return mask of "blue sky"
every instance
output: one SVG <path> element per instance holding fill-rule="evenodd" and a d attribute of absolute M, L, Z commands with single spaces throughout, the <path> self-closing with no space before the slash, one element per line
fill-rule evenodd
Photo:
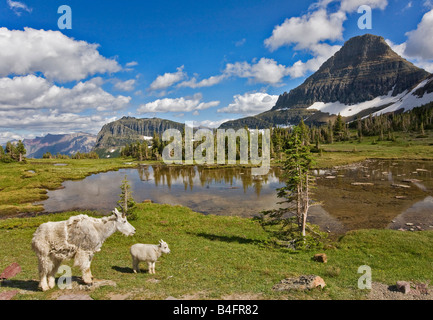
<path fill-rule="evenodd" d="M 48 133 L 98 132 L 102 125 L 126 115 L 138 117 L 160 117 L 181 122 L 190 121 L 209 126 L 218 126 L 222 121 L 257 114 L 271 108 L 280 94 L 299 85 L 351 37 L 368 33 L 383 36 L 398 53 L 428 71 L 433 72 L 433 1 L 374 0 L 260 1 L 256 0 L 228 1 L 158 1 L 70 0 L 63 2 L 48 0 L 0 0 L 0 142 L 44 135 Z M 72 30 L 59 30 L 58 19 L 63 15 L 56 12 L 63 3 L 72 9 Z M 357 12 L 360 5 L 368 5 L 372 10 L 372 30 L 358 28 L 358 20 L 363 14 Z"/>

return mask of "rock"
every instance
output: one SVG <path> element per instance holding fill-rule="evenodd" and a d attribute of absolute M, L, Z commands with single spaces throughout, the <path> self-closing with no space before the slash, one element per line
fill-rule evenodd
<path fill-rule="evenodd" d="M 105 286 L 111 286 L 116 287 L 117 285 L 118 284 L 114 281 L 110 280 L 94 280 L 92 284 L 88 285 L 78 285 L 79 290 L 86 290 L 88 291 L 92 290 Z"/>
<path fill-rule="evenodd" d="M 323 279 L 316 275 L 303 275 L 297 278 L 289 278 L 281 280 L 281 282 L 273 286 L 272 290 L 279 291 L 302 290 L 310 290 L 320 286 L 323 289 L 326 285 Z"/>
<path fill-rule="evenodd" d="M 409 223 L 406 223 L 406 226 L 413 226 L 415 224 L 411 223 L 407 222 Z"/>
<path fill-rule="evenodd" d="M 422 182 L 422 180 L 416 179 L 406 179 L 402 180 L 402 182 L 407 183 L 417 183 Z"/>
<path fill-rule="evenodd" d="M 171 296 L 168 297 L 164 300 L 179 300 Z"/>
<path fill-rule="evenodd" d="M 83 294 L 67 294 L 59 296 L 56 300 L 93 300 L 89 295 Z"/>
<path fill-rule="evenodd" d="M 13 263 L 5 269 L 4 270 L 0 276 L 0 280 L 12 278 L 13 277 L 22 271 L 21 267 L 20 266 L 18 263 Z"/>
<path fill-rule="evenodd" d="M 143 203 L 152 203 L 152 201 L 153 200 L 147 199 L 142 202 Z"/>
<path fill-rule="evenodd" d="M 327 176 L 324 178 L 329 179 L 334 179 L 337 177 L 335 176 L 334 176 L 330 175 L 332 176 Z"/>
<path fill-rule="evenodd" d="M 410 291 L 410 283 L 409 283 L 405 281 L 397 281 L 396 286 L 398 291 L 404 293 L 404 294 L 408 294 Z"/>
<path fill-rule="evenodd" d="M 395 196 L 396 199 L 401 199 L 402 200 L 408 198 L 405 196 Z"/>
<path fill-rule="evenodd" d="M 325 253 L 322 253 L 314 255 L 314 260 L 318 262 L 325 263 L 327 263 L 327 257 Z"/>
<path fill-rule="evenodd" d="M 12 290 L 14 291 L 8 291 L 0 293 L 0 301 L 10 300 L 19 292 L 16 290 Z"/>
<path fill-rule="evenodd" d="M 410 188 L 410 186 L 401 184 L 392 184 L 392 187 L 399 188 Z"/>

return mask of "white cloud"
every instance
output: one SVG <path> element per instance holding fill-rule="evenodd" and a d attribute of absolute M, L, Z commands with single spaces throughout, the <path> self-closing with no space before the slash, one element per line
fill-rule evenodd
<path fill-rule="evenodd" d="M 343 39 L 343 23 L 347 18 L 345 13 L 340 11 L 329 14 L 326 9 L 320 9 L 316 11 L 307 13 L 307 14 L 300 17 L 294 17 L 285 20 L 283 24 L 275 27 L 271 37 L 265 40 L 265 45 L 272 51 L 273 51 L 283 46 L 295 45 L 296 50 L 308 49 L 313 45 L 315 45 L 322 41 L 329 40 L 334 41 Z"/>
<path fill-rule="evenodd" d="M 10 9 L 14 11 L 14 12 L 17 16 L 21 16 L 23 10 L 29 13 L 33 12 L 32 11 L 32 9 L 22 2 L 17 1 L 7 0 L 7 3 Z"/>
<path fill-rule="evenodd" d="M 138 62 L 134 61 L 133 61 L 126 63 L 126 65 L 124 66 L 129 67 L 133 67 L 138 65 Z"/>
<path fill-rule="evenodd" d="M 221 124 L 225 122 L 235 120 L 233 119 L 223 119 L 221 120 L 209 120 L 197 121 L 193 121 L 194 125 L 194 127 L 201 127 L 214 128 L 218 128 Z"/>
<path fill-rule="evenodd" d="M 98 133 L 102 126 L 109 122 L 115 121 L 116 117 L 105 117 L 101 115 L 81 115 L 73 113 L 59 113 L 55 111 L 45 111 L 33 110 L 22 113 L 0 110 L 0 116 L 2 119 L 2 128 L 7 128 L 11 131 L 22 131 L 23 129 L 27 131 L 32 131 L 32 134 L 26 134 L 24 138 L 31 138 L 31 136 L 40 135 L 44 135 L 48 133 L 57 134 L 83 131 L 94 134 Z M 12 140 L 8 135 L 4 140 Z M 17 136 L 21 136 L 20 134 L 16 134 Z"/>
<path fill-rule="evenodd" d="M 402 57 L 412 62 L 417 66 L 424 69 L 429 72 L 433 73 L 433 47 L 432 43 L 433 37 L 430 31 L 433 27 L 433 9 L 424 15 L 421 22 L 418 25 L 416 29 L 406 33 L 407 41 L 400 44 L 394 44 L 391 40 L 387 39 L 386 41 L 393 50 Z"/>
<path fill-rule="evenodd" d="M 132 91 L 136 88 L 135 87 L 136 80 L 132 79 L 131 80 L 123 81 L 117 80 L 114 85 L 114 88 L 120 91 Z"/>
<path fill-rule="evenodd" d="M 93 81 L 79 82 L 71 89 L 54 85 L 43 78 L 32 75 L 23 77 L 5 78 L 0 78 L 0 110 L 16 110 L 31 109 L 35 110 L 46 109 L 55 109 L 64 112 L 81 112 L 85 110 L 92 109 L 99 111 L 114 110 L 118 110 L 125 107 L 130 101 L 131 97 L 119 96 L 115 97 L 103 90 L 100 86 L 99 78 Z"/>
<path fill-rule="evenodd" d="M 433 32 L 432 34 L 433 26 L 433 9 L 425 14 L 415 30 L 405 33 L 408 38 L 406 42 L 406 47 L 404 53 L 406 56 L 411 57 L 418 58 L 426 60 L 433 60 Z"/>
<path fill-rule="evenodd" d="M 6 131 L 4 132 L 0 132 L 0 145 L 3 144 L 4 144 L 9 141 L 20 140 L 24 140 L 24 136 L 13 132 Z"/>
<path fill-rule="evenodd" d="M 385 0 L 342 0 L 341 3 L 340 10 L 346 12 L 353 12 L 357 10 L 360 6 L 365 5 L 369 6 L 373 9 L 379 9 L 384 10 L 387 6 L 389 1 Z"/>
<path fill-rule="evenodd" d="M 155 101 L 141 105 L 137 110 L 138 114 L 147 113 L 151 113 L 160 112 L 164 113 L 169 112 L 190 112 L 200 110 L 204 110 L 209 108 L 218 106 L 221 101 L 201 102 L 202 96 L 199 92 L 192 97 L 184 97 L 172 99 L 168 98 L 155 100 Z"/>
<path fill-rule="evenodd" d="M 153 91 L 158 90 L 162 90 L 167 88 L 177 83 L 186 78 L 187 74 L 183 71 L 184 67 L 185 66 L 180 66 L 182 67 L 177 68 L 177 72 L 173 73 L 166 73 L 163 75 L 159 75 L 151 84 L 149 88 L 149 89 Z"/>
<path fill-rule="evenodd" d="M 278 95 L 270 95 L 266 93 L 247 93 L 243 95 L 238 95 L 234 96 L 234 102 L 226 107 L 218 110 L 218 113 L 229 113 L 247 115 L 254 115 L 271 109 L 275 104 L 278 99 Z"/>
<path fill-rule="evenodd" d="M 98 44 L 90 44 L 84 41 L 77 41 L 64 35 L 58 31 L 53 31 L 37 30 L 30 28 L 24 28 L 24 31 L 16 30 L 9 30 L 6 28 L 0 28 L 0 76 L 17 75 L 25 75 L 40 72 L 50 81 L 56 81 L 65 82 L 82 80 L 92 75 L 99 73 L 99 74 L 117 72 L 122 69 L 115 60 L 105 58 L 98 53 Z"/>
<path fill-rule="evenodd" d="M 184 81 L 178 84 L 177 86 L 179 87 L 200 88 L 205 87 L 209 87 L 218 84 L 224 80 L 228 76 L 224 74 L 216 76 L 212 76 L 208 78 L 197 82 L 197 78 L 195 77 L 191 78 L 190 80 Z"/>
<path fill-rule="evenodd" d="M 227 64 L 224 73 L 232 76 L 236 76 L 242 78 L 247 78 L 251 81 L 257 83 L 271 84 L 273 85 L 281 83 L 283 77 L 285 77 L 288 73 L 288 71 L 284 65 L 278 64 L 275 60 L 266 58 L 261 58 L 259 62 L 251 64 L 246 62 L 237 62 L 233 64 Z"/>

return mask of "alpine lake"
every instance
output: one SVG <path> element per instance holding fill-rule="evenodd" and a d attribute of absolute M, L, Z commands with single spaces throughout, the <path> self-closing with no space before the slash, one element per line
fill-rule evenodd
<path fill-rule="evenodd" d="M 185 206 L 203 214 L 228 215 L 251 217 L 259 215 L 262 210 L 276 209 L 281 206 L 276 189 L 284 185 L 283 171 L 278 167 L 271 167 L 267 175 L 253 176 L 250 168 L 230 167 L 210 168 L 203 166 L 140 165 L 136 168 L 113 171 L 91 175 L 82 180 L 64 182 L 62 188 L 48 192 L 48 199 L 42 202 L 47 213 L 75 210 L 95 210 L 107 215 L 116 205 L 119 198 L 121 181 L 127 176 L 134 199 L 137 203 L 148 200 L 156 203 Z M 368 160 L 361 163 L 338 167 L 327 170 L 313 170 L 316 182 L 313 192 L 314 205 L 310 208 L 308 221 L 320 226 L 322 230 L 338 235 L 350 230 L 367 229 L 433 230 L 433 161 Z"/>

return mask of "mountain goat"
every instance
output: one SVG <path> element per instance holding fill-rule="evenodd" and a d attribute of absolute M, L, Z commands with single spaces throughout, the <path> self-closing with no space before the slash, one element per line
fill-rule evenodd
<path fill-rule="evenodd" d="M 131 246 L 130 251 L 132 258 L 133 271 L 135 273 L 139 272 L 139 262 L 148 262 L 149 274 L 155 274 L 155 263 L 160 256 L 164 253 L 170 253 L 170 250 L 166 242 L 160 239 L 159 245 L 143 244 L 138 243 Z"/>
<path fill-rule="evenodd" d="M 32 243 L 32 248 L 35 252 L 38 258 L 38 265 L 40 280 L 39 287 L 44 291 L 51 289 L 55 286 L 55 276 L 59 267 L 63 260 L 74 259 L 74 265 L 81 269 L 84 283 L 89 284 L 93 283 L 93 278 L 90 269 L 92 259 L 95 252 L 99 252 L 105 240 L 118 230 L 126 236 L 131 236 L 135 233 L 135 229 L 127 220 L 125 215 L 114 209 L 111 216 L 100 218 L 95 218 L 84 215 L 74 216 L 65 221 L 55 222 L 48 222 L 40 225 L 33 236 Z"/>

